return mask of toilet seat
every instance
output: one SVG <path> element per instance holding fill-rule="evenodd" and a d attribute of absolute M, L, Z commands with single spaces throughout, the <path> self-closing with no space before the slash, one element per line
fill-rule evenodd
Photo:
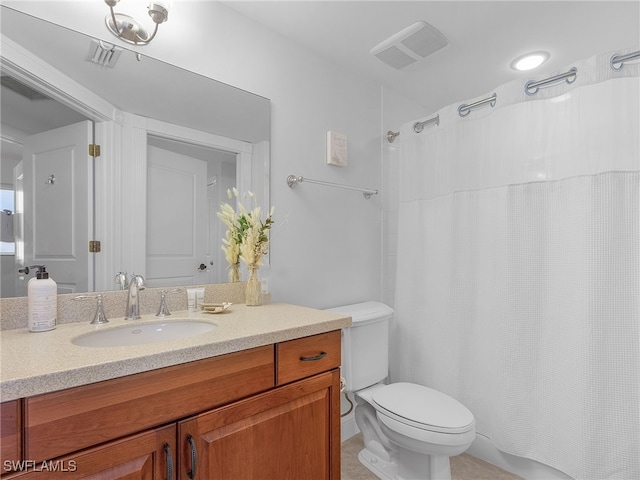
<path fill-rule="evenodd" d="M 401 382 L 388 385 L 375 390 L 371 396 L 372 404 L 379 413 L 391 419 L 394 424 L 398 422 L 407 426 L 426 431 L 450 434 L 463 434 L 475 428 L 475 421 L 472 413 L 462 404 L 448 395 L 424 386 L 410 383 Z"/>

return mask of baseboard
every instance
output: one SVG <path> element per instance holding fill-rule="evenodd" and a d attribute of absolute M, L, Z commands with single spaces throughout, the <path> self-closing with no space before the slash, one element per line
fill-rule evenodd
<path fill-rule="evenodd" d="M 355 417 L 351 414 L 341 419 L 341 443 L 356 435 L 360 432 L 357 426 L 355 421 Z"/>

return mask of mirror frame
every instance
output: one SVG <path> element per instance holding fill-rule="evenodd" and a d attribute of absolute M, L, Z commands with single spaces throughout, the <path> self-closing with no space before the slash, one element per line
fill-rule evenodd
<path fill-rule="evenodd" d="M 13 41 L 1 35 L 2 68 L 11 76 L 42 91 L 53 99 L 77 111 L 95 123 L 95 142 L 101 146 L 100 161 L 94 163 L 93 173 L 94 223 L 94 238 L 102 242 L 103 250 L 90 261 L 89 291 L 114 290 L 113 279 L 118 270 L 145 274 L 146 238 L 146 194 L 147 135 L 153 135 L 235 153 L 237 158 L 236 171 L 236 186 L 240 192 L 253 191 L 264 205 L 270 205 L 270 140 L 254 144 L 124 112 L 47 64 Z M 257 179 L 254 166 L 259 163 L 267 174 Z M 167 65 L 195 75 L 203 75 L 168 64 Z M 162 60 L 146 57 L 165 64 Z"/>

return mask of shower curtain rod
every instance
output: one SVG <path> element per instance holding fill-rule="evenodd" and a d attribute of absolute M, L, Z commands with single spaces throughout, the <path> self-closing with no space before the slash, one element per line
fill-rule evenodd
<path fill-rule="evenodd" d="M 460 117 L 465 117 L 474 109 L 489 103 L 491 107 L 494 107 L 496 103 L 497 95 L 495 92 L 493 95 L 484 99 L 478 101 L 471 104 L 461 104 L 458 108 L 458 113 Z"/>
<path fill-rule="evenodd" d="M 612 69 L 617 71 L 621 70 L 626 62 L 630 62 L 634 60 L 640 59 L 640 51 L 638 51 L 625 55 L 613 55 L 610 60 L 610 65 Z M 620 64 L 617 68 L 615 64 Z"/>
<path fill-rule="evenodd" d="M 574 82 L 577 77 L 577 68 L 572 67 L 569 71 L 540 81 L 530 81 L 525 84 L 525 94 L 532 96 L 538 93 L 540 87 L 546 87 L 561 81 L 564 80 L 569 84 Z M 572 79 L 569 77 L 573 77 Z"/>
<path fill-rule="evenodd" d="M 436 116 L 430 119 L 421 122 L 417 122 L 413 124 L 413 129 L 415 133 L 421 133 L 424 129 L 425 126 L 429 126 L 434 125 L 439 126 L 440 122 L 439 121 L 439 113 Z M 387 141 L 392 144 L 400 134 L 400 132 L 394 132 L 390 130 L 386 135 Z"/>
<path fill-rule="evenodd" d="M 429 126 L 434 125 L 439 126 L 440 122 L 439 121 L 439 114 L 436 115 L 436 116 L 430 119 L 426 120 L 422 122 L 418 122 L 414 123 L 413 128 L 413 129 L 415 133 L 421 133 L 423 130 L 425 126 Z"/>
<path fill-rule="evenodd" d="M 287 178 L 287 183 L 290 188 L 294 187 L 299 183 L 303 182 L 313 183 L 321 185 L 339 188 L 356 191 L 362 192 L 365 198 L 368 199 L 373 195 L 377 195 L 379 193 L 377 189 L 372 189 L 357 187 L 329 182 L 318 180 L 311 179 L 301 176 L 289 175 Z"/>
<path fill-rule="evenodd" d="M 577 76 L 577 68 L 573 67 L 567 72 L 539 81 L 530 81 L 525 84 L 525 94 L 532 96 L 538 93 L 539 88 L 549 86 L 563 80 L 570 84 L 576 80 Z M 626 63 L 635 61 L 640 59 L 640 51 L 636 51 L 625 55 L 612 55 L 610 59 L 610 67 L 616 71 L 620 71 Z M 494 107 L 496 103 L 497 96 L 494 92 L 492 96 L 468 105 L 464 103 L 458 107 L 458 112 L 461 117 L 468 115 L 473 109 L 481 106 L 487 103 Z M 421 133 L 425 127 L 432 124 L 439 125 L 439 114 L 434 117 L 423 122 L 416 122 L 413 126 L 415 133 Z M 400 135 L 400 132 L 389 131 L 387 134 L 387 141 L 392 144 L 396 137 Z"/>

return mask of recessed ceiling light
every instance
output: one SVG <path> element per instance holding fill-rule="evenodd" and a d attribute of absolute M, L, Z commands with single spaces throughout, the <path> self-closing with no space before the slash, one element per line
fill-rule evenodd
<path fill-rule="evenodd" d="M 536 51 L 519 57 L 514 60 L 511 64 L 511 68 L 521 71 L 525 71 L 530 70 L 536 68 L 545 62 L 549 58 L 550 54 L 544 51 Z"/>

